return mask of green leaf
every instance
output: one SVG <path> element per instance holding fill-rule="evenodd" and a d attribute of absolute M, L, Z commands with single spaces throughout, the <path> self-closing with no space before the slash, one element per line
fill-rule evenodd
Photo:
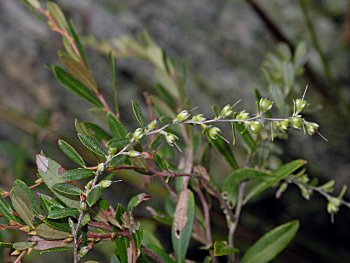
<path fill-rule="evenodd" d="M 10 206 L 4 199 L 0 193 L 0 212 L 4 218 L 5 218 L 10 221 L 18 222 L 18 219 L 16 217 L 12 215 L 12 210 Z"/>
<path fill-rule="evenodd" d="M 47 239 L 55 240 L 64 239 L 71 236 L 71 233 L 58 230 L 51 227 L 43 223 L 44 224 L 40 224 L 36 229 L 37 234 L 41 237 Z"/>
<path fill-rule="evenodd" d="M 158 68 L 157 68 L 155 72 L 155 75 L 157 80 L 168 92 L 172 96 L 177 99 L 179 98 L 179 91 L 177 86 L 173 79 L 167 74 L 167 72 Z"/>
<path fill-rule="evenodd" d="M 112 135 L 114 138 L 123 139 L 125 138 L 128 132 L 126 129 L 116 117 L 110 112 L 108 112 L 106 117 L 107 121 L 107 123 L 112 134 Z"/>
<path fill-rule="evenodd" d="M 38 203 L 37 200 L 34 195 L 30 189 L 27 185 L 27 184 L 22 181 L 17 179 L 14 183 L 13 186 L 17 186 L 21 188 L 21 189 L 25 191 L 30 198 L 31 203 L 33 207 L 34 212 L 36 215 L 40 215 L 40 208 Z"/>
<path fill-rule="evenodd" d="M 30 248 L 35 244 L 37 243 L 35 242 L 17 242 L 13 244 L 13 248 L 20 251 L 23 250 L 29 249 Z"/>
<path fill-rule="evenodd" d="M 254 139 L 251 135 L 249 131 L 241 124 L 235 123 L 234 125 L 237 129 L 245 144 L 253 151 L 255 151 L 257 147 L 256 141 Z"/>
<path fill-rule="evenodd" d="M 76 169 L 74 169 L 65 171 L 62 177 L 62 180 L 66 181 L 79 180 L 85 179 L 89 177 L 90 177 L 96 173 L 92 170 L 90 170 L 79 168 Z"/>
<path fill-rule="evenodd" d="M 36 158 L 36 162 L 38 169 L 39 174 L 43 179 L 48 188 L 54 193 L 56 197 L 69 207 L 78 208 L 80 207 L 80 202 L 76 200 L 67 197 L 59 193 L 53 189 L 53 185 L 57 184 L 58 183 L 64 183 L 65 181 L 63 178 L 64 170 L 58 163 L 45 156 L 37 154 Z"/>
<path fill-rule="evenodd" d="M 96 83 L 91 73 L 85 66 L 86 65 L 82 65 L 74 59 L 71 58 L 64 54 L 60 54 L 59 59 L 60 57 L 60 61 L 74 78 L 75 78 L 85 85 L 88 88 L 95 93 L 99 92 L 98 91 L 98 88 Z"/>
<path fill-rule="evenodd" d="M 294 70 L 293 66 L 291 62 L 284 61 L 282 65 L 282 67 L 283 79 L 286 86 L 290 88 L 293 86 L 294 82 Z"/>
<path fill-rule="evenodd" d="M 89 122 L 81 122 L 81 124 L 85 126 L 85 128 L 90 132 L 87 134 L 91 135 L 99 141 L 107 141 L 111 139 L 111 137 L 104 129 L 97 125 L 93 123 Z"/>
<path fill-rule="evenodd" d="M 291 174 L 298 169 L 306 164 L 306 161 L 302 160 L 295 160 L 280 167 L 280 168 L 273 172 L 273 177 L 272 175 L 271 179 L 265 180 L 263 182 L 259 182 L 248 191 L 247 194 L 244 199 L 244 203 L 248 202 L 251 198 L 255 196 L 269 188 L 275 186 L 278 182 L 282 180 Z"/>
<path fill-rule="evenodd" d="M 79 214 L 79 210 L 75 208 L 62 208 L 54 207 L 50 212 L 47 217 L 50 219 L 59 219 L 69 217 L 74 217 L 78 215 Z"/>
<path fill-rule="evenodd" d="M 157 254 L 163 262 L 168 263 L 173 263 L 175 262 L 164 249 L 160 247 L 153 244 L 148 244 L 147 247 L 149 249 Z"/>
<path fill-rule="evenodd" d="M 87 200 L 86 198 L 87 203 L 90 207 L 92 206 L 99 200 L 103 193 L 103 188 L 100 186 L 98 185 L 91 189 L 91 190 L 87 196 Z"/>
<path fill-rule="evenodd" d="M 80 140 L 86 148 L 90 150 L 92 152 L 102 157 L 103 157 L 107 154 L 106 153 L 102 147 L 100 145 L 98 141 L 97 141 L 93 138 L 85 134 L 81 134 L 81 132 L 78 136 Z"/>
<path fill-rule="evenodd" d="M 164 137 L 160 134 L 158 134 L 154 140 L 152 142 L 149 147 L 153 149 L 155 149 L 159 147 L 162 142 L 163 138 Z"/>
<path fill-rule="evenodd" d="M 230 176 L 226 178 L 222 187 L 222 193 L 227 193 L 233 208 L 236 205 L 238 192 L 239 185 L 244 181 L 246 181 L 252 179 L 263 180 L 267 178 L 271 178 L 273 174 L 269 174 L 255 169 L 249 168 L 242 168 L 244 169 L 239 169 L 234 171 Z"/>
<path fill-rule="evenodd" d="M 13 244 L 12 243 L 0 242 L 0 247 L 2 247 L 13 248 Z"/>
<path fill-rule="evenodd" d="M 51 16 L 57 24 L 59 28 L 63 30 L 67 30 L 68 27 L 67 22 L 61 10 L 58 6 L 58 5 L 53 2 L 48 2 L 46 5 L 47 8 Z"/>
<path fill-rule="evenodd" d="M 229 144 L 226 142 L 220 137 L 219 137 L 214 140 L 207 136 L 208 141 L 215 147 L 228 163 L 234 171 L 235 170 L 239 168 L 239 167 L 236 160 L 234 155 L 231 149 Z"/>
<path fill-rule="evenodd" d="M 124 139 L 117 138 L 113 138 L 109 140 L 107 144 L 107 147 L 112 148 L 117 148 L 119 150 L 123 149 L 129 142 L 129 139 L 124 138 Z"/>
<path fill-rule="evenodd" d="M 241 261 L 241 263 L 263 263 L 268 262 L 275 258 L 291 241 L 294 237 L 299 227 L 299 221 L 292 221 L 285 224 L 281 225 L 274 229 L 270 231 L 252 245 L 246 252 Z"/>
<path fill-rule="evenodd" d="M 228 245 L 226 241 L 215 241 L 214 246 L 214 256 L 224 256 L 234 254 L 239 252 L 239 250 L 235 248 Z"/>
<path fill-rule="evenodd" d="M 26 224 L 32 228 L 34 228 L 34 226 L 32 222 L 34 217 L 33 208 L 33 204 L 32 206 L 30 195 L 24 190 L 20 187 L 18 186 L 14 186 L 11 191 L 10 194 L 11 201 L 14 208 L 21 218 Z"/>
<path fill-rule="evenodd" d="M 128 263 L 128 255 L 127 250 L 130 244 L 130 242 L 128 238 L 126 237 L 117 237 L 115 240 L 115 242 L 117 250 L 118 257 L 121 263 Z"/>
<path fill-rule="evenodd" d="M 134 101 L 132 101 L 132 106 L 134 114 L 140 126 L 143 128 L 146 126 L 146 123 L 141 110 L 140 106 Z"/>
<path fill-rule="evenodd" d="M 122 164 L 126 161 L 127 157 L 126 155 L 118 155 L 114 157 L 113 157 L 109 163 L 109 167 L 114 167 L 118 166 Z"/>
<path fill-rule="evenodd" d="M 116 71 L 115 59 L 113 55 L 112 51 L 111 51 L 108 56 L 109 61 L 110 63 L 112 76 L 113 94 L 115 108 L 115 112 L 118 113 L 119 111 L 118 103 L 117 88 Z"/>
<path fill-rule="evenodd" d="M 59 140 L 58 143 L 58 145 L 59 147 L 66 156 L 75 163 L 81 166 L 85 166 L 85 163 L 83 159 L 73 147 L 63 140 Z"/>
<path fill-rule="evenodd" d="M 55 229 L 65 232 L 71 232 L 71 227 L 69 225 L 67 218 L 63 219 L 58 219 L 52 220 L 54 219 L 45 218 L 43 221 L 45 224 Z"/>
<path fill-rule="evenodd" d="M 53 184 L 53 189 L 57 191 L 58 192 L 69 195 L 74 195 L 79 196 L 82 192 L 82 190 L 76 186 L 72 184 L 64 183 L 59 183 L 54 185 Z"/>
<path fill-rule="evenodd" d="M 68 23 L 68 27 L 70 34 L 73 38 L 74 42 L 75 42 L 79 52 L 82 58 L 85 65 L 87 66 L 88 64 L 87 59 L 83 46 L 75 29 L 74 25 L 72 21 L 69 21 Z"/>
<path fill-rule="evenodd" d="M 184 262 L 186 255 L 189 243 L 191 237 L 193 221 L 194 217 L 195 209 L 195 205 L 193 193 L 189 189 L 181 191 L 174 215 L 173 223 L 172 228 L 172 242 L 176 258 L 176 262 L 180 263 Z"/>
<path fill-rule="evenodd" d="M 91 93 L 87 87 L 78 80 L 74 78 L 68 73 L 65 70 L 58 66 L 57 66 L 52 65 L 52 69 L 58 81 L 65 87 L 87 101 L 100 108 L 102 108 L 102 105 L 100 101 Z"/>
<path fill-rule="evenodd" d="M 150 195 L 143 193 L 137 195 L 133 197 L 132 197 L 128 204 L 127 209 L 129 212 L 131 211 L 137 206 L 141 203 L 146 201 L 150 199 L 151 197 Z"/>

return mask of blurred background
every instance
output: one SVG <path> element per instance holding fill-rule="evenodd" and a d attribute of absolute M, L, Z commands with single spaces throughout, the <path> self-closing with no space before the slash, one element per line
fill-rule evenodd
<path fill-rule="evenodd" d="M 350 136 L 349 129 L 350 73 L 350 2 L 345 0 L 321 0 L 305 1 L 314 32 L 308 26 L 305 13 L 298 1 L 240 0 L 149 1 L 143 0 L 73 0 L 56 1 L 67 16 L 73 20 L 80 34 L 86 36 L 92 35 L 99 41 L 113 42 L 115 38 L 126 35 L 132 37 L 146 29 L 157 44 L 165 50 L 169 56 L 188 62 L 189 74 L 186 91 L 199 111 L 210 114 L 209 105 L 215 104 L 221 106 L 242 99 L 239 108 L 253 110 L 255 105 L 254 89 L 258 89 L 266 98 L 270 95 L 261 68 L 268 52 L 274 52 L 278 43 L 285 42 L 293 49 L 301 41 L 305 41 L 309 50 L 309 62 L 305 68 L 304 77 L 297 79 L 300 94 L 308 84 L 307 100 L 314 106 L 309 118 L 320 124 L 322 133 L 329 139 L 327 143 L 318 136 L 310 137 L 292 133 L 288 141 L 278 142 L 284 150 L 283 162 L 302 157 L 308 161 L 308 174 L 322 182 L 335 178 L 337 189 L 343 184 L 350 185 Z M 74 120 L 94 121 L 94 113 L 86 114 L 89 105 L 59 86 L 47 66 L 58 62 L 56 51 L 61 47 L 60 37 L 52 32 L 17 0 L 0 0 L 0 187 L 8 191 L 15 177 L 31 183 L 36 177 L 35 154 L 43 150 L 67 168 L 73 167 L 58 150 L 57 139 L 62 138 L 76 143 Z M 342 208 L 332 224 L 326 209 L 326 200 L 315 196 L 308 202 L 301 197 L 298 189 L 291 187 L 280 200 L 276 200 L 272 191 L 244 209 L 236 238 L 238 246 L 245 247 L 274 226 L 295 218 L 301 219 L 301 229 L 292 245 L 273 262 L 350 262 L 350 209 Z M 151 90 L 154 85 L 154 75 L 151 67 L 146 63 L 130 58 L 117 60 L 120 111 L 122 120 L 130 128 L 135 127 L 130 102 L 133 98 L 145 107 L 143 92 Z M 89 46 L 87 52 L 94 75 L 107 98 L 112 94 L 110 72 L 106 55 Z M 111 193 L 116 201 L 125 202 L 144 187 L 136 177 L 130 179 L 121 187 L 116 185 Z M 10 242 L 16 239 L 16 233 L 2 231 L 0 239 Z M 154 186 L 147 189 L 152 195 L 164 196 L 164 189 Z M 31 262 L 44 262 L 47 258 L 33 258 Z M 144 211 L 139 214 L 147 222 L 148 214 Z M 190 253 L 190 257 L 199 262 L 201 257 Z M 223 230 L 218 219 L 214 229 Z M 53 262 L 62 262 L 62 258 L 49 258 Z M 100 251 L 101 262 L 107 262 Z M 225 168 L 217 173 L 224 176 Z M 109 248 L 100 246 L 101 251 Z M 315 43 L 313 32 L 318 39 Z M 165 243 L 169 237 L 163 236 Z M 159 233 L 165 230 L 159 227 Z"/>

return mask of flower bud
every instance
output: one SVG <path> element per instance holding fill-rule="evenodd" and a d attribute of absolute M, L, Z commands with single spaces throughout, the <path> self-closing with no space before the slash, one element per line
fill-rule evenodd
<path fill-rule="evenodd" d="M 26 232 L 27 233 L 31 231 L 29 230 L 31 230 L 29 226 L 24 226 L 20 228 L 20 230 Z"/>
<path fill-rule="evenodd" d="M 147 129 L 147 131 L 151 131 L 154 130 L 157 124 L 157 120 L 153 120 L 152 122 L 148 124 Z"/>
<path fill-rule="evenodd" d="M 103 188 L 108 188 L 112 183 L 112 181 L 108 180 L 103 180 L 98 184 Z"/>
<path fill-rule="evenodd" d="M 20 254 L 22 252 L 18 250 L 13 250 L 15 251 L 11 252 L 11 256 L 16 256 Z"/>
<path fill-rule="evenodd" d="M 170 146 L 173 146 L 176 140 L 178 140 L 178 137 L 175 135 L 171 133 L 169 133 L 163 132 L 165 133 L 161 133 L 164 134 L 166 141 Z"/>
<path fill-rule="evenodd" d="M 236 117 L 236 119 L 241 120 L 245 120 L 249 118 L 249 113 L 248 113 L 244 110 L 240 112 Z"/>
<path fill-rule="evenodd" d="M 284 132 L 288 129 L 289 123 L 289 119 L 283 119 L 285 120 L 281 120 L 276 123 L 276 125 L 279 129 L 280 131 Z"/>
<path fill-rule="evenodd" d="M 259 109 L 261 113 L 265 113 L 271 109 L 273 104 L 273 102 L 265 98 L 261 98 L 259 102 Z"/>
<path fill-rule="evenodd" d="M 133 135 L 133 139 L 136 141 L 140 140 L 144 135 L 144 132 L 142 128 L 138 128 L 134 131 Z"/>
<path fill-rule="evenodd" d="M 176 120 L 181 123 L 182 122 L 186 121 L 190 116 L 190 113 L 186 110 L 181 111 L 178 115 L 177 114 Z"/>
<path fill-rule="evenodd" d="M 297 99 L 295 102 L 295 107 L 297 112 L 301 112 L 307 105 L 307 101 L 302 99 Z"/>
<path fill-rule="evenodd" d="M 338 212 L 340 204 L 341 204 L 339 199 L 334 197 L 330 197 L 329 199 L 328 197 L 328 201 L 329 201 L 327 205 L 327 209 L 328 213 L 333 214 Z"/>
<path fill-rule="evenodd" d="M 198 114 L 194 116 L 193 116 L 192 120 L 196 122 L 202 122 L 206 120 L 206 119 L 203 114 Z"/>
<path fill-rule="evenodd" d="M 86 202 L 81 202 L 80 205 L 80 210 L 85 211 L 87 209 L 87 205 Z"/>
<path fill-rule="evenodd" d="M 256 121 L 252 121 L 251 123 L 250 121 L 249 127 L 252 133 L 255 134 L 259 134 L 261 131 L 263 126 L 260 122 Z"/>
<path fill-rule="evenodd" d="M 118 149 L 116 148 L 109 148 L 108 153 L 110 155 L 115 155 L 118 151 Z"/>
<path fill-rule="evenodd" d="M 102 172 L 104 171 L 105 165 L 104 163 L 100 163 L 99 165 L 98 163 L 97 170 L 97 171 Z"/>
<path fill-rule="evenodd" d="M 319 125 L 317 123 L 309 122 L 306 125 L 306 129 L 309 135 L 312 135 L 316 133 L 319 127 Z"/>
<path fill-rule="evenodd" d="M 137 157 L 141 156 L 141 153 L 137 151 L 133 150 L 132 150 L 128 152 L 125 152 L 125 154 L 133 158 L 137 158 Z"/>
<path fill-rule="evenodd" d="M 300 115 L 297 115 L 293 117 L 290 120 L 290 124 L 292 128 L 296 129 L 300 129 L 302 126 L 302 119 Z"/>
<path fill-rule="evenodd" d="M 217 138 L 221 132 L 222 131 L 218 128 L 216 127 L 212 127 L 208 130 L 208 134 L 210 138 L 216 140 L 214 139 L 218 139 Z"/>
<path fill-rule="evenodd" d="M 79 257 L 83 257 L 88 253 L 89 249 L 87 246 L 83 246 L 85 247 L 81 247 L 81 249 L 79 251 Z"/>
<path fill-rule="evenodd" d="M 221 111 L 220 115 L 222 118 L 226 118 L 232 115 L 233 111 L 232 110 L 232 106 L 229 104 L 225 106 Z"/>

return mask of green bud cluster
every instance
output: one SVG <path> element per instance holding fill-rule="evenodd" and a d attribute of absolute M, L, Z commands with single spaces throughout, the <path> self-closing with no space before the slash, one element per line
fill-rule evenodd
<path fill-rule="evenodd" d="M 184 110 L 180 112 L 176 117 L 176 121 L 179 123 L 181 123 L 187 120 L 188 118 L 189 120 L 190 114 L 187 110 Z"/>
<path fill-rule="evenodd" d="M 273 104 L 273 102 L 265 98 L 261 98 L 259 102 L 259 109 L 261 114 L 265 113 L 271 109 Z"/>

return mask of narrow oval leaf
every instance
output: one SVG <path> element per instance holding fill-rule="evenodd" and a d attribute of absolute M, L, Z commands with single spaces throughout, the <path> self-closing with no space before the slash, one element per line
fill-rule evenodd
<path fill-rule="evenodd" d="M 90 134 L 99 141 L 107 141 L 111 139 L 111 136 L 101 127 L 93 123 L 89 122 L 81 122 L 81 124 L 85 126 L 89 133 L 86 134 Z"/>
<path fill-rule="evenodd" d="M 172 241 L 177 263 L 181 263 L 184 262 L 192 232 L 192 228 L 195 210 L 195 206 L 193 193 L 188 189 L 181 192 L 176 208 L 174 215 L 172 230 Z"/>
<path fill-rule="evenodd" d="M 241 263 L 263 263 L 268 262 L 275 258 L 291 241 L 294 237 L 299 227 L 299 221 L 292 221 L 285 224 L 281 225 L 274 229 L 270 231 L 261 238 L 250 247 L 242 258 Z"/>
<path fill-rule="evenodd" d="M 13 244 L 13 248 L 20 251 L 23 250 L 29 249 L 30 248 L 36 244 L 36 242 L 17 242 Z"/>
<path fill-rule="evenodd" d="M 34 213 L 37 215 L 40 215 L 40 209 L 39 204 L 33 193 L 27 185 L 27 184 L 22 181 L 18 179 L 14 182 L 13 186 L 17 186 L 19 187 L 26 192 L 30 199 L 29 199 L 32 205 Z"/>
<path fill-rule="evenodd" d="M 93 138 L 85 134 L 81 134 L 81 132 L 78 136 L 80 140 L 86 148 L 93 152 L 94 153 L 100 156 L 104 157 L 107 154 L 97 141 Z"/>
<path fill-rule="evenodd" d="M 43 221 L 45 224 L 57 230 L 59 230 L 65 232 L 71 232 L 71 227 L 70 227 L 67 219 L 53 219 L 45 218 Z"/>
<path fill-rule="evenodd" d="M 108 141 L 107 146 L 107 147 L 112 148 L 118 148 L 116 149 L 120 150 L 126 146 L 129 142 L 129 140 L 125 138 L 122 139 L 118 138 L 112 138 L 112 139 Z"/>
<path fill-rule="evenodd" d="M 66 19 L 65 19 L 64 15 L 61 10 L 56 3 L 52 2 L 48 2 L 46 6 L 51 16 L 57 24 L 60 29 L 65 30 L 66 30 L 68 26 L 67 23 Z"/>
<path fill-rule="evenodd" d="M 114 157 L 113 158 L 109 163 L 110 168 L 111 167 L 115 167 L 120 165 L 124 163 L 126 161 L 127 157 L 126 155 L 118 155 Z"/>
<path fill-rule="evenodd" d="M 52 66 L 52 69 L 55 75 L 55 76 L 60 83 L 69 90 L 87 101 L 100 108 L 102 108 L 102 105 L 100 101 L 91 93 L 87 87 L 78 80 L 74 78 L 68 73 L 65 70 L 58 66 Z"/>
<path fill-rule="evenodd" d="M 55 208 L 51 210 L 47 217 L 50 219 L 59 219 L 69 217 L 74 217 L 78 215 L 79 214 L 79 210 L 75 208 L 56 208 L 55 206 Z"/>
<path fill-rule="evenodd" d="M 150 199 L 151 197 L 151 196 L 145 193 L 142 193 L 137 195 L 133 197 L 132 197 L 128 204 L 127 209 L 129 212 L 131 211 L 137 206 L 141 203 L 146 201 Z"/>
<path fill-rule="evenodd" d="M 42 155 L 37 155 L 36 157 L 36 161 L 38 168 L 39 175 L 42 177 L 45 183 L 50 190 L 54 192 L 55 196 L 59 199 L 65 204 L 70 207 L 77 208 L 81 207 L 80 206 L 80 202 L 71 198 L 67 198 L 67 196 L 65 196 L 57 192 L 53 189 L 53 185 L 57 184 L 58 183 L 63 183 L 66 181 L 62 179 L 62 176 L 65 172 L 63 168 L 56 162 Z"/>
<path fill-rule="evenodd" d="M 73 59 L 65 55 L 61 55 L 60 58 L 61 63 L 62 63 L 69 72 L 74 77 L 80 81 L 87 87 L 94 92 L 98 92 L 98 88 L 96 83 L 90 72 L 86 67 L 81 65 L 80 63 Z"/>
<path fill-rule="evenodd" d="M 235 170 L 239 168 L 239 167 L 236 160 L 231 148 L 230 149 L 230 145 L 226 142 L 220 137 L 219 137 L 214 140 L 207 136 L 207 138 L 209 141 L 218 151 L 224 158 L 226 160 L 233 170 Z"/>
<path fill-rule="evenodd" d="M 90 170 L 78 168 L 79 169 L 74 169 L 65 171 L 62 177 L 62 180 L 66 181 L 79 180 L 85 179 L 95 174 L 96 173 L 92 170 Z"/>
<path fill-rule="evenodd" d="M 76 186 L 72 184 L 64 183 L 59 183 L 54 185 L 53 184 L 53 189 L 57 191 L 58 192 L 69 195 L 74 195 L 79 196 L 82 192 L 82 190 Z"/>
<path fill-rule="evenodd" d="M 32 222 L 34 217 L 33 208 L 32 204 L 30 200 L 30 197 L 27 192 L 18 186 L 15 186 L 11 191 L 10 196 L 12 204 L 14 208 L 21 218 L 26 224 L 32 228 L 34 228 L 34 226 Z"/>
<path fill-rule="evenodd" d="M 58 145 L 59 147 L 66 156 L 75 163 L 81 166 L 85 166 L 85 163 L 83 159 L 79 154 L 73 147 L 63 140 L 59 140 L 58 143 Z"/>
<path fill-rule="evenodd" d="M 5 218 L 10 221 L 18 222 L 17 218 L 13 215 L 12 214 L 12 210 L 10 206 L 4 199 L 0 193 L 0 212 L 4 218 Z"/>
<path fill-rule="evenodd" d="M 248 202 L 250 199 L 269 188 L 274 186 L 280 181 L 288 176 L 298 169 L 306 164 L 306 161 L 302 160 L 296 160 L 289 163 L 285 164 L 280 167 L 275 171 L 272 173 L 273 175 L 271 179 L 262 181 L 263 182 L 259 182 L 248 191 L 247 194 L 244 199 L 244 203 Z"/>
<path fill-rule="evenodd" d="M 94 205 L 101 197 L 103 193 L 103 188 L 101 186 L 97 185 L 91 190 L 87 196 L 87 200 L 86 198 L 87 203 L 90 207 Z"/>
<path fill-rule="evenodd" d="M 47 239 L 56 240 L 60 239 L 64 239 L 71 236 L 71 233 L 58 230 L 51 227 L 45 224 L 40 224 L 36 229 L 37 234 L 41 237 Z"/>
<path fill-rule="evenodd" d="M 224 256 L 234 254 L 239 252 L 239 250 L 228 245 L 226 241 L 215 241 L 214 246 L 214 256 Z"/>
<path fill-rule="evenodd" d="M 140 106 L 134 101 L 132 101 L 132 106 L 134 114 L 140 126 L 144 128 L 146 125 L 146 123 L 141 110 Z"/>
<path fill-rule="evenodd" d="M 110 130 L 114 138 L 123 139 L 126 137 L 127 133 L 128 133 L 126 129 L 118 119 L 110 112 L 108 112 L 106 116 L 107 123 Z"/>
<path fill-rule="evenodd" d="M 85 65 L 87 66 L 88 64 L 85 52 L 75 28 L 73 23 L 72 21 L 68 21 L 68 27 L 71 36 L 73 37 L 74 41 L 75 42 L 81 56 Z"/>

